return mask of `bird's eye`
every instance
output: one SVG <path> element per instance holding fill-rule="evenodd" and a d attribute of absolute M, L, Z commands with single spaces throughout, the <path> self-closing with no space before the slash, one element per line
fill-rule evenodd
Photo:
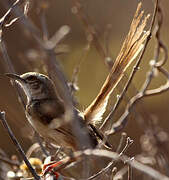
<path fill-rule="evenodd" d="M 38 79 L 36 77 L 31 75 L 32 76 L 27 77 L 26 80 L 30 81 L 34 81 Z"/>

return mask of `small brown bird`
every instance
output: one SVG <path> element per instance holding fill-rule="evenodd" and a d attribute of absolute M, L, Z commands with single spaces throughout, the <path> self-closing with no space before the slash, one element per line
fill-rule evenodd
<path fill-rule="evenodd" d="M 53 83 L 47 76 L 37 73 L 33 72 L 29 72 L 22 75 L 10 74 L 6 75 L 17 81 L 24 90 L 27 97 L 26 115 L 29 121 L 37 132 L 46 139 L 48 139 L 54 143 L 65 147 L 69 147 L 75 150 L 78 150 L 76 139 L 73 132 L 71 127 L 70 122 L 66 123 L 66 114 L 64 104 L 55 91 L 55 87 Z M 83 115 L 78 114 L 78 118 L 82 134 L 83 133 L 88 134 L 90 141 L 91 147 L 95 148 L 98 143 L 98 138 L 103 139 L 103 135 L 99 133 L 95 127 L 97 125 L 102 123 L 102 116 L 105 111 L 108 100 L 110 95 L 120 80 L 123 76 L 126 69 L 133 61 L 141 51 L 143 49 L 145 40 L 148 36 L 150 32 L 148 31 L 144 31 L 149 15 L 145 16 L 141 22 L 144 12 L 145 11 L 140 12 L 141 4 L 140 2 L 130 27 L 129 33 L 124 41 L 121 49 L 119 54 L 116 59 L 113 66 L 100 91 L 98 95 L 91 104 L 87 107 L 85 111 L 81 113 Z"/>
<path fill-rule="evenodd" d="M 9 77 L 15 80 L 23 89 L 26 95 L 27 99 L 26 111 L 26 116 L 28 120 L 34 129 L 43 137 L 50 142 L 54 143 L 54 144 L 69 148 L 76 150 L 78 149 L 76 139 L 72 131 L 72 127 L 70 123 L 65 123 L 66 114 L 64 104 L 55 92 L 55 88 L 53 82 L 46 76 L 42 74 L 34 72 L 29 72 L 19 76 L 11 73 L 5 74 Z M 91 142 L 90 141 L 90 145 L 94 148 L 98 144 L 96 134 L 91 127 L 91 126 L 86 124 L 82 116 L 79 113 L 78 118 L 79 122 L 82 133 L 87 133 Z M 88 148 L 86 147 L 80 147 L 83 148 Z"/>

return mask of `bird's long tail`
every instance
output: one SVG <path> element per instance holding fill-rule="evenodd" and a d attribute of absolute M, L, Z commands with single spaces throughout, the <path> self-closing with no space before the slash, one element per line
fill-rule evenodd
<path fill-rule="evenodd" d="M 87 122 L 92 124 L 94 125 L 103 123 L 102 122 L 102 116 L 106 109 L 106 108 L 108 101 L 110 95 L 117 85 L 121 79 L 123 77 L 124 73 L 128 67 L 138 55 L 140 53 L 144 46 L 144 42 L 150 32 L 148 31 L 144 31 L 147 21 L 150 15 L 146 15 L 143 19 L 144 10 L 140 12 L 141 7 L 141 3 L 139 3 L 135 14 L 132 22 L 130 28 L 129 32 L 123 43 L 122 47 L 109 74 L 104 83 L 99 93 L 92 103 L 88 106 L 84 112 L 84 115 Z"/>

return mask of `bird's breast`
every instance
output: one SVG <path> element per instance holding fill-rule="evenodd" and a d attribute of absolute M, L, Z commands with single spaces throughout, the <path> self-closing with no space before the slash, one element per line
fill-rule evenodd
<path fill-rule="evenodd" d="M 49 101 L 35 101 L 26 106 L 28 107 L 27 108 L 26 113 L 29 121 L 35 129 L 40 134 L 47 139 L 49 139 L 56 144 L 63 146 L 70 147 L 73 149 L 77 149 L 76 143 L 77 139 L 76 138 L 78 137 L 75 137 L 72 129 L 72 122 L 66 122 L 64 118 L 65 118 L 64 109 L 62 109 L 63 107 L 58 104 L 55 103 L 57 102 Z M 87 141 L 89 140 L 89 147 L 93 147 L 92 148 L 96 147 L 96 146 L 98 142 L 94 132 L 93 131 L 85 122 L 83 118 L 80 115 L 78 119 L 79 123 L 79 131 L 84 134 L 84 137 L 88 136 Z M 88 148 L 86 142 L 84 142 L 85 146 L 82 148 Z"/>
<path fill-rule="evenodd" d="M 64 107 L 60 104 L 56 102 L 53 100 L 35 100 L 31 102 L 30 102 L 27 107 L 27 114 L 31 117 L 32 121 L 39 121 L 43 124 L 45 125 L 49 125 L 52 121 L 52 120 L 57 118 L 59 120 L 63 116 L 64 112 Z"/>

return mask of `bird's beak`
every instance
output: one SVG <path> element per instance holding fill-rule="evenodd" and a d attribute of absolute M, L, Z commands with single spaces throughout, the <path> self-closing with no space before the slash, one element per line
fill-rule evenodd
<path fill-rule="evenodd" d="M 10 78 L 14 80 L 16 80 L 22 83 L 26 83 L 25 80 L 18 75 L 13 73 L 6 73 L 5 75 Z"/>

